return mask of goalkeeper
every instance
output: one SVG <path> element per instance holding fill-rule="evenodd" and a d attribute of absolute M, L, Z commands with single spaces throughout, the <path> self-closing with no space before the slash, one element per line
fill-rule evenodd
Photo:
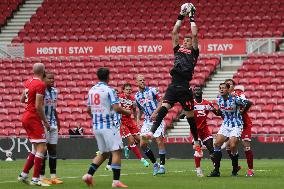
<path fill-rule="evenodd" d="M 143 136 L 141 136 L 145 139 L 151 139 L 156 130 L 160 126 L 161 122 L 167 114 L 169 109 L 173 107 L 176 102 L 179 102 L 182 106 L 185 112 L 186 118 L 190 126 L 191 134 L 193 135 L 196 152 L 202 153 L 198 142 L 197 129 L 196 123 L 194 117 L 194 103 L 192 90 L 190 89 L 189 82 L 192 78 L 194 68 L 196 64 L 199 54 L 197 34 L 197 27 L 195 21 L 195 13 L 196 9 L 192 3 L 186 3 L 181 6 L 181 10 L 174 27 L 172 33 L 172 41 L 174 53 L 175 60 L 174 61 L 174 65 L 170 72 L 172 80 L 167 89 L 161 106 L 159 107 L 156 115 L 152 115 L 153 120 L 155 120 L 150 132 Z M 190 21 L 184 23 L 191 26 L 191 34 L 184 37 L 182 45 L 179 44 L 179 33 L 181 25 L 183 21 L 188 15 Z"/>

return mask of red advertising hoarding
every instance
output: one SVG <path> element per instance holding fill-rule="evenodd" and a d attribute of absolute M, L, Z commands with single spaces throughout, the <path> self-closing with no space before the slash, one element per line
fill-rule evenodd
<path fill-rule="evenodd" d="M 172 42 L 168 40 L 169 41 L 132 41 L 110 42 L 72 42 L 50 43 L 28 43 L 24 44 L 24 51 L 25 57 L 31 57 L 54 56 L 89 56 L 112 55 L 151 55 L 172 54 L 173 52 Z M 222 54 L 226 55 L 245 54 L 246 52 L 246 40 L 226 40 L 228 39 L 217 40 L 199 40 L 199 46 L 201 54 Z"/>

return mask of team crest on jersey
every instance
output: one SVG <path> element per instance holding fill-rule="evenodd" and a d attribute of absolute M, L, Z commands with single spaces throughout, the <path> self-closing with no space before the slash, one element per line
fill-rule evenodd
<path fill-rule="evenodd" d="M 178 52 L 181 52 L 187 54 L 192 54 L 192 50 L 190 50 L 182 47 L 180 48 L 179 48 Z"/>

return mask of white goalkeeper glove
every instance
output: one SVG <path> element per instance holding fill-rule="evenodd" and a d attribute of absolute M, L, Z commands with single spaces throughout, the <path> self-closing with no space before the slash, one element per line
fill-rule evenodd
<path fill-rule="evenodd" d="M 186 16 L 185 15 L 189 14 L 190 8 L 191 8 L 190 5 L 192 3 L 186 3 L 182 5 L 181 8 L 180 15 Z"/>
<path fill-rule="evenodd" d="M 191 3 L 189 3 L 188 7 L 189 5 L 189 10 L 188 14 L 190 21 L 191 22 L 195 22 L 195 16 L 196 10 L 195 6 Z"/>

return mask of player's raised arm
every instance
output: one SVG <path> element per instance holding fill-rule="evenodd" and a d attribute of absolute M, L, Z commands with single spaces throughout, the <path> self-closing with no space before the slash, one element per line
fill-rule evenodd
<path fill-rule="evenodd" d="M 191 27 L 192 37 L 192 45 L 195 50 L 199 49 L 198 48 L 198 40 L 197 33 L 198 35 L 198 30 L 197 26 L 195 22 L 195 15 L 196 9 L 192 3 L 189 3 L 190 10 L 188 15 L 189 17 Z"/>
<path fill-rule="evenodd" d="M 172 40 L 173 48 L 175 48 L 179 43 L 179 33 L 182 21 L 184 18 L 188 13 L 189 3 L 186 3 L 181 6 L 181 10 L 179 14 L 176 22 L 172 31 Z"/>

